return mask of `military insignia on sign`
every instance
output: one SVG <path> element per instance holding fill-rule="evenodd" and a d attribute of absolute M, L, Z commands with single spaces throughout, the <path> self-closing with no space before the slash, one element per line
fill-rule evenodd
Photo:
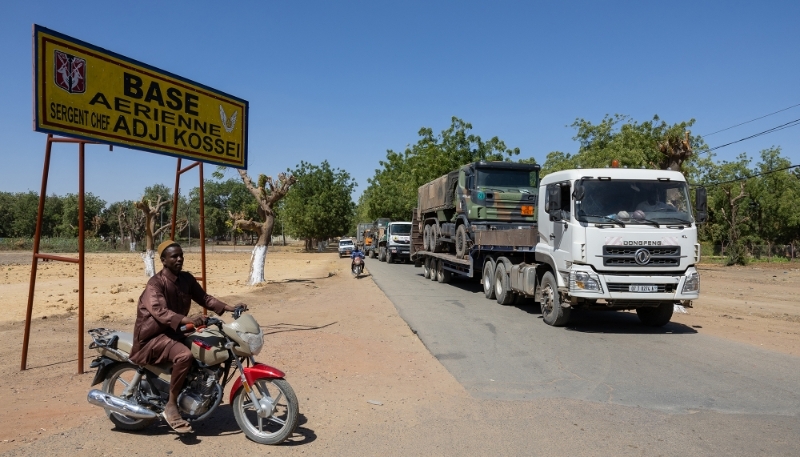
<path fill-rule="evenodd" d="M 238 111 L 234 111 L 229 120 L 222 106 L 219 106 L 220 112 L 220 116 L 222 124 L 225 130 L 229 133 L 233 131 L 235 127 L 236 122 L 238 113 Z"/>
<path fill-rule="evenodd" d="M 56 85 L 70 93 L 84 93 L 86 88 L 86 60 L 57 50 L 54 51 L 55 57 L 55 66 L 54 77 Z"/>

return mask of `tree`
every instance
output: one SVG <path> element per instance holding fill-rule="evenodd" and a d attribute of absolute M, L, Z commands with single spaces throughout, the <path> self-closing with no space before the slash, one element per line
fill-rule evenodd
<path fill-rule="evenodd" d="M 380 162 L 381 167 L 369 181 L 369 185 L 360 201 L 360 213 L 368 215 L 369 221 L 381 217 L 388 217 L 394 220 L 407 220 L 416 204 L 418 187 L 425 183 L 452 171 L 468 163 L 481 160 L 493 161 L 508 160 L 520 153 L 519 148 L 510 149 L 496 136 L 487 141 L 482 140 L 480 136 L 470 133 L 473 125 L 456 117 L 451 117 L 451 127 L 434 136 L 432 128 L 422 127 L 417 134 L 421 137 L 416 144 L 399 153 L 391 150 L 387 151 L 386 159 Z"/>
<path fill-rule="evenodd" d="M 280 173 L 277 180 L 263 174 L 259 175 L 259 179 L 257 185 L 253 183 L 246 171 L 237 169 L 243 182 L 250 193 L 255 199 L 258 205 L 257 212 L 261 219 L 260 223 L 251 218 L 246 220 L 244 211 L 236 214 L 229 212 L 234 228 L 254 232 L 259 236 L 251 257 L 251 266 L 248 284 L 252 285 L 264 282 L 264 268 L 267 251 L 267 246 L 271 237 L 275 222 L 275 213 L 274 208 L 277 203 L 285 197 L 296 180 L 294 176 Z"/>
<path fill-rule="evenodd" d="M 292 191 L 284 201 L 284 212 L 287 231 L 294 236 L 306 239 L 306 249 L 310 249 L 314 240 L 324 240 L 346 234 L 350 228 L 354 219 L 355 207 L 351 196 L 356 184 L 346 171 L 338 169 L 332 169 L 327 161 L 323 161 L 319 166 L 302 161 L 294 170 L 290 171 L 297 181 Z"/>
<path fill-rule="evenodd" d="M 254 219 L 258 217 L 258 203 L 253 200 L 252 196 L 242 181 L 232 178 L 220 182 L 216 180 L 206 180 L 204 189 L 205 225 L 207 236 L 218 238 L 227 236 L 231 229 L 229 213 L 243 214 L 245 219 Z M 190 193 L 194 201 L 199 199 L 199 189 L 195 188 Z M 223 174 L 218 176 L 215 171 L 214 176 L 221 180 Z"/>
<path fill-rule="evenodd" d="M 670 125 L 655 115 L 652 120 L 639 123 L 624 115 L 616 114 L 612 116 L 606 115 L 600 123 L 596 124 L 581 118 L 576 119 L 571 126 L 576 129 L 576 135 L 573 139 L 579 142 L 579 151 L 573 155 L 559 151 L 549 153 L 542 168 L 542 176 L 555 171 L 572 168 L 602 168 L 610 165 L 612 160 L 618 160 L 620 165 L 634 168 L 669 169 L 682 172 L 689 171 L 685 165 L 696 160 L 696 154 L 708 149 L 701 137 L 692 135 L 688 128 L 694 124 L 695 119 Z"/>
<path fill-rule="evenodd" d="M 63 199 L 63 209 L 61 222 L 56 228 L 56 232 L 62 236 L 77 236 L 79 226 L 78 205 L 78 195 L 74 194 L 67 194 Z M 87 231 L 91 230 L 93 220 L 95 216 L 99 216 L 106 205 L 105 201 L 91 193 L 84 193 L 84 229 Z"/>

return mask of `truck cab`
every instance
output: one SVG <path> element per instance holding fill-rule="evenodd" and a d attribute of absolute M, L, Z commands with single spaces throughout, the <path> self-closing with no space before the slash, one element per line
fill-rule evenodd
<path fill-rule="evenodd" d="M 404 262 L 408 260 L 410 256 L 411 228 L 411 222 L 389 222 L 386 228 L 385 234 L 380 243 L 379 260 L 391 263 L 398 259 Z"/>
<path fill-rule="evenodd" d="M 699 276 L 695 266 L 700 261 L 700 246 L 697 240 L 697 221 L 692 214 L 688 186 L 683 175 L 674 171 L 607 168 L 603 169 L 575 169 L 551 173 L 542 179 L 539 188 L 538 205 L 542 210 L 538 223 L 539 239 L 535 249 L 536 262 L 549 265 L 554 277 L 563 308 L 601 305 L 610 309 L 636 309 L 643 322 L 658 326 L 669 321 L 674 304 L 682 303 L 688 305 L 699 296 Z M 703 193 L 703 202 L 698 201 L 698 207 L 706 208 Z"/>

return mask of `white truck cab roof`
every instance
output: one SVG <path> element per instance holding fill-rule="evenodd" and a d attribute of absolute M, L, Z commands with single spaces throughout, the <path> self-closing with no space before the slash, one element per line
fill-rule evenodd
<path fill-rule="evenodd" d="M 540 182 L 540 186 L 545 186 L 554 182 L 573 181 L 584 177 L 594 179 L 602 178 L 617 179 L 664 180 L 683 182 L 687 181 L 681 172 L 666 170 L 644 169 L 612 168 L 589 168 L 587 169 L 572 169 L 559 171 L 551 173 L 542 178 Z"/>

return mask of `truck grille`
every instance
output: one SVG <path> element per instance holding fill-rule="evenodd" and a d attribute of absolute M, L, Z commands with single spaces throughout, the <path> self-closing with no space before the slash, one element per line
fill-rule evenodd
<path fill-rule="evenodd" d="M 614 245 L 603 247 L 603 258 L 604 266 L 612 266 L 635 267 L 639 266 L 656 267 L 676 267 L 680 265 L 680 246 L 649 246 L 645 247 L 635 246 L 623 246 Z"/>
<path fill-rule="evenodd" d="M 609 293 L 610 292 L 630 292 L 630 287 L 634 283 L 607 283 Z M 658 290 L 652 293 L 674 293 L 674 292 L 678 284 L 656 284 Z"/>

